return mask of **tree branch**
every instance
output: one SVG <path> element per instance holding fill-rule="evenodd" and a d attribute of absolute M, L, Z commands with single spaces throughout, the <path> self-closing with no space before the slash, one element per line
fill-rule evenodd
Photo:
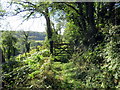
<path fill-rule="evenodd" d="M 71 5 L 64 2 L 64 4 L 72 8 L 73 9 L 80 15 L 79 11 L 74 7 Z"/>

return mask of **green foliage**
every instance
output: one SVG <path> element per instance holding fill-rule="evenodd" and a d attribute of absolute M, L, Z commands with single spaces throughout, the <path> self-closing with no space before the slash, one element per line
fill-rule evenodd
<path fill-rule="evenodd" d="M 59 89 L 63 88 L 67 89 L 88 88 L 119 88 L 120 84 L 119 80 L 120 76 L 119 70 L 120 64 L 119 59 L 120 61 L 119 52 L 119 33 L 118 35 L 119 29 L 120 31 L 119 26 L 114 26 L 110 29 L 106 30 L 102 33 L 106 36 L 104 42 L 98 45 L 93 49 L 91 51 L 91 48 L 85 51 L 83 51 L 79 52 L 79 51 L 72 54 L 72 58 L 68 60 L 68 57 L 59 56 L 53 57 L 50 56 L 49 50 L 45 49 L 41 47 L 38 47 L 38 51 L 36 48 L 28 53 L 19 56 L 4 64 L 3 68 L 4 72 L 4 78 L 5 88 L 12 88 L 19 89 L 17 88 L 36 89 L 40 88 L 49 89 Z M 67 60 L 67 63 L 63 63 L 64 60 Z M 55 61 L 56 59 L 60 61 L 62 62 Z"/>
<path fill-rule="evenodd" d="M 71 22 L 67 23 L 64 34 L 64 38 L 66 42 L 70 42 L 70 43 L 75 45 L 79 43 L 81 42 L 79 41 L 81 36 L 82 37 L 81 35 L 80 37 L 79 27 L 76 26 L 72 20 Z M 79 36 L 79 39 L 78 38 Z"/>
<path fill-rule="evenodd" d="M 49 57 L 50 55 L 50 53 L 48 49 L 45 49 L 41 51 L 41 55 L 44 57 Z"/>
<path fill-rule="evenodd" d="M 30 52 L 22 55 L 20 55 L 15 58 L 11 58 L 9 62 L 6 62 L 3 66 L 4 77 L 3 79 L 5 84 L 5 88 L 12 88 L 17 89 L 19 88 L 24 89 L 22 88 L 31 89 L 37 89 L 42 88 L 47 89 L 59 89 L 63 88 L 67 89 L 88 88 L 119 88 L 120 86 L 119 77 L 120 79 L 119 66 L 120 68 L 119 45 L 119 34 L 118 34 L 120 29 L 119 26 L 112 26 L 112 28 L 108 29 L 107 27 L 103 29 L 103 33 L 105 37 L 103 42 L 95 47 L 94 49 L 89 49 L 85 51 L 80 51 L 80 50 L 73 53 L 71 59 L 67 58 L 69 57 L 57 56 L 51 57 L 49 51 L 43 47 L 38 47 L 38 50 L 36 49 L 31 50 Z M 63 62 L 66 61 L 68 62 Z"/>
<path fill-rule="evenodd" d="M 2 33 L 2 47 L 4 55 L 6 59 L 10 59 L 11 56 L 15 56 L 17 52 L 17 49 L 15 45 L 17 41 L 17 39 L 14 35 L 14 32 L 5 31 L 3 32 Z"/>
<path fill-rule="evenodd" d="M 119 48 L 120 42 L 120 33 L 119 35 L 120 30 L 120 26 L 112 26 L 111 30 L 110 28 L 108 32 L 109 38 L 110 39 L 107 39 L 108 42 L 105 47 L 104 51 L 105 55 L 104 53 L 105 63 L 105 65 L 103 67 L 104 71 L 105 69 L 108 74 L 108 75 L 106 76 L 111 77 L 112 82 L 113 80 L 112 86 L 116 86 L 114 87 L 119 88 L 120 86 L 120 81 L 119 83 L 120 77 L 120 68 L 119 70 L 120 64 L 120 48 L 119 50 L 120 46 Z"/>
<path fill-rule="evenodd" d="M 24 87 L 28 88 L 27 87 L 29 88 L 30 86 L 29 82 L 28 84 L 30 78 L 32 77 L 32 74 L 36 74 L 39 72 L 35 71 L 39 69 L 39 68 L 44 62 L 43 56 L 42 56 L 38 54 L 32 54 L 32 55 L 28 57 L 24 56 L 25 55 L 19 56 L 14 59 L 12 57 L 10 61 L 9 59 L 9 62 L 7 62 L 3 65 L 4 79 L 3 78 L 5 86 L 3 87 L 8 88 L 15 88 Z M 23 59 L 23 56 L 25 57 Z"/>
<path fill-rule="evenodd" d="M 28 13 L 23 14 L 24 19 L 28 19 L 33 16 L 34 17 L 38 16 L 38 14 L 45 17 L 47 24 L 47 37 L 44 43 L 44 46 L 38 46 L 39 40 L 36 44 L 33 40 L 32 46 L 36 45 L 33 49 L 25 53 L 21 54 L 17 56 L 9 57 L 7 61 L 3 65 L 3 81 L 5 89 L 33 89 L 33 90 L 42 88 L 45 89 L 51 89 L 55 90 L 64 89 L 70 90 L 69 89 L 93 88 L 107 88 L 105 89 L 114 88 L 120 88 L 120 27 L 118 22 L 120 19 L 119 14 L 120 8 L 118 3 L 109 2 L 109 3 L 104 2 L 100 3 L 94 2 L 91 3 L 81 2 L 70 3 L 66 2 L 62 3 L 46 2 L 34 2 L 30 0 L 27 0 L 27 2 L 18 1 L 14 2 L 17 8 L 15 8 L 16 14 L 20 13 L 23 11 L 27 11 Z M 13 51 L 12 50 L 16 48 L 16 44 L 17 40 L 12 33 L 3 33 L 2 41 L 4 53 L 7 58 Z M 52 46 L 51 41 L 54 41 L 55 43 L 59 43 L 63 42 L 73 44 L 73 45 L 68 47 L 64 46 L 56 46 L 60 49 L 55 49 L 57 55 L 52 55 L 48 49 L 52 50 Z M 24 33 L 25 37 L 24 36 L 22 44 L 26 43 L 27 46 L 29 43 L 28 39 L 28 35 Z M 63 35 L 59 34 L 59 31 L 63 29 L 64 27 L 65 31 Z M 55 19 L 56 24 L 50 22 L 51 19 Z M 21 50 L 20 45 L 19 46 L 20 41 L 19 41 L 17 49 Z M 34 34 L 38 36 L 38 33 L 34 33 Z M 41 37 L 45 37 L 44 33 Z M 65 50 L 69 50 L 69 52 L 63 51 Z M 51 13 L 53 13 L 53 18 L 51 14 Z M 30 36 L 34 36 L 33 33 Z M 52 23 L 53 27 L 51 28 Z M 19 36 L 17 32 L 18 38 Z M 39 35 L 39 39 L 41 38 Z M 24 52 L 24 46 L 23 50 Z"/>
<path fill-rule="evenodd" d="M 12 57 L 8 62 L 6 62 L 3 66 L 3 72 L 4 76 L 3 81 L 5 85 L 4 88 L 13 88 L 15 89 L 27 87 L 25 88 L 45 88 L 49 87 L 50 88 L 54 86 L 52 85 L 51 87 L 51 85 L 53 82 L 54 81 L 56 83 L 53 77 L 53 72 L 49 71 L 48 71 L 50 67 L 51 63 L 51 61 L 49 57 L 47 57 L 48 53 L 48 50 L 42 50 L 38 52 L 35 52 L 35 50 L 34 50 L 29 53 L 25 53 L 27 54 L 20 55 L 13 59 Z M 36 80 L 39 78 L 40 78 L 40 80 Z M 53 81 L 51 81 L 52 77 L 53 79 Z M 52 83 L 49 83 L 50 81 Z M 41 83 L 41 87 L 40 85 Z M 49 82 L 48 81 L 49 79 Z"/>

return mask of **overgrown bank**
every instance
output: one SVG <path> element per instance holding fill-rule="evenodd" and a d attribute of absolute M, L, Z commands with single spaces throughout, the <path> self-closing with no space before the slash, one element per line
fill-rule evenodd
<path fill-rule="evenodd" d="M 37 89 L 42 88 L 61 89 L 65 88 L 67 89 L 88 88 L 120 88 L 120 52 L 119 48 L 120 42 L 120 35 L 118 34 L 120 31 L 120 27 L 118 26 L 114 26 L 111 28 L 108 29 L 110 30 L 103 33 L 105 37 L 105 40 L 94 48 L 94 50 L 89 49 L 81 52 L 77 52 L 73 53 L 72 57 L 65 63 L 60 59 L 62 59 L 66 60 L 67 58 L 64 59 L 64 57 L 58 59 L 60 60 L 54 62 L 55 58 L 50 54 L 49 50 L 39 47 L 39 50 L 34 49 L 25 55 L 25 54 L 12 58 L 3 65 L 3 70 L 4 74 L 3 79 L 4 84 L 4 88 L 10 88 L 19 89 L 17 88 L 24 89 Z"/>

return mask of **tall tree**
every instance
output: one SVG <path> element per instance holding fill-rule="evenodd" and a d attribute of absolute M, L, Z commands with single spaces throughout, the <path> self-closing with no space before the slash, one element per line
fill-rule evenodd
<path fill-rule="evenodd" d="M 83 44 L 88 47 L 93 47 L 98 44 L 99 40 L 103 41 L 102 40 L 102 36 L 100 35 L 98 35 L 101 28 L 105 26 L 105 24 L 112 24 L 114 25 L 115 23 L 118 24 L 118 16 L 119 18 L 118 14 L 115 17 L 115 13 L 116 13 L 120 12 L 119 11 L 117 7 L 119 6 L 118 4 L 113 2 L 114 3 L 110 2 L 108 3 L 88 2 L 90 3 L 86 2 L 78 2 L 70 3 L 64 2 L 66 3 L 61 3 L 67 6 L 62 8 L 64 9 L 63 10 L 67 13 L 66 16 L 67 17 L 69 17 L 67 21 L 69 22 L 73 21 L 76 26 L 78 26 L 80 31 L 79 32 L 83 34 L 84 38 L 83 36 Z"/>
<path fill-rule="evenodd" d="M 17 41 L 17 39 L 13 34 L 13 33 L 9 31 L 6 31 L 2 33 L 2 43 L 3 53 L 6 58 L 9 59 L 12 57 L 10 56 L 15 56 L 16 54 L 17 49 L 16 49 L 15 45 Z"/>
<path fill-rule="evenodd" d="M 46 20 L 47 26 L 47 37 L 49 41 L 50 45 L 50 52 L 53 53 L 53 46 L 52 35 L 52 31 L 50 19 L 49 10 L 50 9 L 46 8 L 45 11 L 44 15 Z"/>
<path fill-rule="evenodd" d="M 23 40 L 25 47 L 25 52 L 29 52 L 30 51 L 30 47 L 29 36 L 29 32 L 27 32 L 23 31 Z"/>
<path fill-rule="evenodd" d="M 52 35 L 52 31 L 50 19 L 50 9 L 49 8 L 51 7 L 51 3 L 47 2 L 39 2 L 25 1 L 16 1 L 18 2 L 13 2 L 13 3 L 18 5 L 18 8 L 16 8 L 16 15 L 22 12 L 29 12 L 27 13 L 22 17 L 25 17 L 27 19 L 31 19 L 29 18 L 33 16 L 35 19 L 36 15 L 36 12 L 38 14 L 39 12 L 40 15 L 45 17 L 46 21 L 47 31 L 46 29 L 47 35 L 47 37 L 49 41 L 50 48 L 50 52 L 53 53 L 53 46 Z"/>
<path fill-rule="evenodd" d="M 90 28 L 88 35 L 89 40 L 89 44 L 95 44 L 96 42 L 95 37 L 96 39 L 95 35 L 97 34 L 96 24 L 95 26 L 95 22 L 94 11 L 95 13 L 94 3 L 92 2 L 88 3 L 86 3 L 86 8 L 88 9 L 88 13 L 87 18 L 88 16 L 88 23 L 90 27 L 89 30 Z"/>

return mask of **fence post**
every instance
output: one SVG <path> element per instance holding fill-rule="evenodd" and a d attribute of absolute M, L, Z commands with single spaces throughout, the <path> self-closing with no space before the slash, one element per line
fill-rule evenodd
<path fill-rule="evenodd" d="M 2 50 L 0 48 L 0 90 L 2 89 Z"/>

